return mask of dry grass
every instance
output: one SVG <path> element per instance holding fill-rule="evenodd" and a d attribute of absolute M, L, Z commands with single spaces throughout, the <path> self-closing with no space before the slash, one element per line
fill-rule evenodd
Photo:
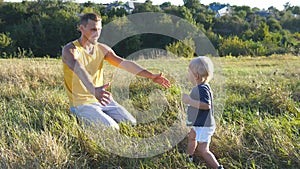
<path fill-rule="evenodd" d="M 175 146 L 164 152 L 150 158 L 135 158 L 121 157 L 108 150 L 101 137 L 93 137 L 79 125 L 75 117 L 68 113 L 68 101 L 63 87 L 62 66 L 61 60 L 49 59 L 9 59 L 0 61 L 0 82 L 1 86 L 0 95 L 0 134 L 0 168 L 115 168 L 119 166 L 123 168 L 182 168 L 186 166 L 197 168 L 193 165 L 186 164 L 183 151 L 187 148 L 185 138 Z M 254 58 L 213 58 L 216 69 L 215 77 L 211 84 L 215 94 L 216 117 L 219 124 L 211 145 L 212 151 L 226 168 L 280 168 L 296 169 L 300 164 L 299 113 L 300 105 L 299 101 L 300 85 L 300 57 L 286 56 L 273 56 Z M 167 77 L 171 79 L 173 86 L 169 89 L 164 89 L 143 78 L 138 78 L 122 72 L 106 64 L 105 81 L 113 82 L 110 90 L 118 101 L 143 122 L 134 127 L 122 123 L 120 133 L 125 138 L 149 138 L 159 135 L 176 123 L 182 117 L 183 109 L 180 99 L 183 92 L 188 93 L 191 87 L 187 80 L 187 67 L 189 60 L 182 59 L 160 58 L 136 61 L 141 65 L 155 72 L 164 72 Z M 121 151 L 131 151 L 130 147 L 119 147 Z M 203 168 L 205 163 L 200 159 L 198 168 Z M 121 138 L 119 145 L 126 145 Z M 153 146 L 160 146 L 154 142 L 152 142 Z M 108 141 L 114 142 L 107 137 Z M 171 140 L 165 139 L 172 144 Z"/>

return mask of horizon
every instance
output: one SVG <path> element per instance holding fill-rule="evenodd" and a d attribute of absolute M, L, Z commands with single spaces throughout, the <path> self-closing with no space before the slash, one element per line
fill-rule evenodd
<path fill-rule="evenodd" d="M 288 3 L 292 6 L 300 6 L 300 1 L 298 0 L 273 0 L 273 2 L 268 1 L 254 0 L 250 1 L 246 0 L 242 0 L 238 1 L 234 0 L 200 0 L 200 4 L 208 5 L 215 2 L 217 3 L 224 4 L 228 4 L 231 6 L 248 6 L 252 8 L 256 7 L 262 10 L 267 9 L 272 6 L 279 10 L 283 10 L 286 3 Z M 100 2 L 96 0 L 73 0 L 74 2 L 81 3 L 87 2 L 89 1 L 95 3 L 102 3 L 102 4 L 115 2 L 116 1 L 126 2 L 128 1 L 145 2 L 145 0 L 101 0 L 101 2 Z M 153 5 L 160 5 L 165 2 L 171 2 L 172 5 L 177 5 L 175 6 L 183 5 L 183 0 L 167 0 L 163 1 L 161 0 L 151 0 L 153 3 Z M 5 0 L 2 2 L 21 2 L 24 0 Z"/>
<path fill-rule="evenodd" d="M 286 3 L 290 3 L 291 6 L 300 6 L 300 1 L 298 0 L 273 0 L 273 2 L 268 1 L 254 0 L 250 1 L 246 0 L 238 0 L 240 1 L 232 0 L 200 0 L 200 3 L 206 5 L 208 5 L 215 2 L 222 4 L 228 4 L 231 6 L 235 6 L 233 5 L 240 6 L 248 6 L 252 8 L 256 7 L 262 10 L 265 9 L 265 10 L 272 6 L 279 10 L 283 10 Z M 153 3 L 153 5 L 160 5 L 165 2 L 171 2 L 172 5 L 183 5 L 183 0 L 151 0 Z M 101 3 L 111 3 L 117 1 L 115 0 L 101 0 L 100 4 Z M 74 0 L 77 2 L 85 2 L 89 0 L 87 0 Z M 145 2 L 145 0 L 131 0 L 132 1 L 141 2 Z M 91 2 L 98 3 L 97 0 L 90 0 Z M 130 1 L 130 0 L 118 0 L 124 2 Z"/>

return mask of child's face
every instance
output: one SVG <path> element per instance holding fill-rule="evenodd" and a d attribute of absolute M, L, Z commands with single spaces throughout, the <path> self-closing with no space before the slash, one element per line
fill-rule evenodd
<path fill-rule="evenodd" d="M 195 75 L 189 67 L 188 69 L 188 80 L 194 85 L 198 84 L 197 83 L 197 79 Z"/>

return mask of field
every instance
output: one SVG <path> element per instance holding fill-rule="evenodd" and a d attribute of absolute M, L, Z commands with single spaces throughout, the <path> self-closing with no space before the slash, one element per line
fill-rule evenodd
<path fill-rule="evenodd" d="M 190 60 L 177 58 L 161 58 L 136 60 L 139 64 L 154 72 L 162 72 L 172 81 L 172 88 L 164 89 L 148 80 L 125 73 L 105 63 L 105 81 L 112 84 L 110 90 L 116 100 L 130 111 L 138 119 L 138 124 L 133 126 L 123 123 L 119 132 L 102 129 L 86 129 L 69 111 L 68 100 L 64 89 L 62 71 L 62 63 L 60 59 L 48 59 L 0 59 L 0 82 L 1 86 L 0 95 L 0 168 L 109 168 L 121 168 L 126 169 L 141 168 L 145 169 L 206 168 L 205 163 L 201 158 L 197 158 L 195 165 L 186 163 L 184 151 L 186 147 L 185 106 L 180 101 L 182 93 L 188 93 L 192 87 L 187 80 L 187 66 Z M 248 57 L 234 58 L 230 57 L 218 58 L 212 58 L 215 65 L 215 76 L 211 83 L 214 93 L 215 114 L 217 121 L 217 130 L 211 142 L 211 149 L 221 164 L 227 169 L 278 169 L 297 169 L 300 165 L 300 57 L 285 55 L 283 56 L 257 57 L 253 58 Z"/>

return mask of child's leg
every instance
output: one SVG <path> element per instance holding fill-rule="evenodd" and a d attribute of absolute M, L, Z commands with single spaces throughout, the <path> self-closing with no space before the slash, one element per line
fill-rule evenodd
<path fill-rule="evenodd" d="M 188 142 L 187 151 L 186 153 L 191 156 L 193 155 L 197 146 L 196 136 L 196 132 L 192 129 L 191 129 L 188 135 Z"/>
<path fill-rule="evenodd" d="M 214 155 L 209 149 L 209 142 L 198 142 L 198 146 L 196 151 L 199 152 L 201 156 L 206 162 L 210 167 L 217 168 L 220 166 Z"/>

